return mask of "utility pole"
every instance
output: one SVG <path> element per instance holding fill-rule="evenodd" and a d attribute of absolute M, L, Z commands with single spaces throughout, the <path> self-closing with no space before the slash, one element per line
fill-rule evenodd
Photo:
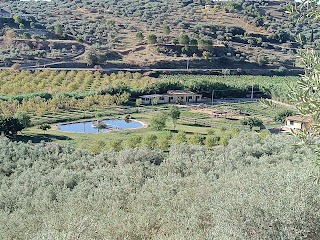
<path fill-rule="evenodd" d="M 253 99 L 254 89 L 254 87 L 252 83 L 251 95 L 251 99 Z"/>
<path fill-rule="evenodd" d="M 188 71 L 189 67 L 189 58 L 187 58 L 187 63 L 186 68 Z"/>
<path fill-rule="evenodd" d="M 214 102 L 214 88 L 212 91 L 212 106 Z"/>

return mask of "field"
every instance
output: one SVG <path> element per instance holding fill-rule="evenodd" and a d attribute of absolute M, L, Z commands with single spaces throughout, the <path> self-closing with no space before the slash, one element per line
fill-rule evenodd
<path fill-rule="evenodd" d="M 224 144 L 241 130 L 248 130 L 241 124 L 246 118 L 255 117 L 261 119 L 266 128 L 280 127 L 281 123 L 274 121 L 275 116 L 288 108 L 279 104 L 274 110 L 264 106 L 258 102 L 236 103 L 226 103 L 202 108 L 189 106 L 180 108 L 181 114 L 175 130 L 171 118 L 167 119 L 165 128 L 161 131 L 157 131 L 152 128 L 152 117 L 159 112 L 165 112 L 168 117 L 169 105 L 141 106 L 136 104 L 136 98 L 141 94 L 164 93 L 168 90 L 177 89 L 186 89 L 202 94 L 209 102 L 213 93 L 214 100 L 228 98 L 246 98 L 252 94 L 256 98 L 265 97 L 280 101 L 288 101 L 289 85 L 294 85 L 299 78 L 293 77 L 234 76 L 219 76 L 163 75 L 158 78 L 154 78 L 135 73 L 120 72 L 116 74 L 106 74 L 99 71 L 56 71 L 47 69 L 42 71 L 12 70 L 4 70 L 0 72 L 0 113 L 4 115 L 13 115 L 24 112 L 30 115 L 33 127 L 23 131 L 23 137 L 18 140 L 35 142 L 50 141 L 67 142 L 79 147 L 97 151 L 97 145 L 104 148 L 110 145 L 124 146 L 135 139 L 137 145 L 145 145 L 145 139 L 156 141 L 165 141 L 167 146 L 176 141 L 191 141 L 209 145 Z M 122 118 L 129 114 L 151 126 L 143 129 L 126 131 L 114 131 L 109 133 L 95 134 L 77 134 L 58 131 L 54 126 L 60 123 L 111 118 Z M 38 126 L 46 124 L 52 124 L 53 128 L 44 133 Z M 215 135 L 214 143 L 207 143 L 206 139 Z M 218 117 L 215 112 L 220 112 Z M 177 136 L 181 140 L 176 140 Z"/>
<path fill-rule="evenodd" d="M 163 105 L 148 107 L 140 107 L 138 113 L 138 108 L 119 108 L 110 110 L 108 116 L 101 115 L 81 121 L 85 121 L 109 118 L 114 119 L 122 119 L 126 114 L 130 113 L 132 117 L 145 123 L 148 127 L 134 130 L 115 130 L 105 133 L 89 134 L 91 133 L 75 133 L 65 132 L 58 130 L 58 124 L 53 124 L 51 129 L 45 132 L 41 130 L 36 126 L 27 129 L 23 131 L 23 136 L 17 140 L 37 142 L 43 141 L 52 142 L 68 143 L 80 148 L 84 148 L 97 153 L 105 149 L 115 149 L 119 150 L 127 147 L 146 146 L 153 148 L 153 144 L 164 144 L 163 150 L 167 150 L 170 145 L 179 142 L 192 142 L 197 144 L 214 145 L 225 144 L 240 131 L 249 131 L 248 127 L 242 126 L 242 120 L 251 117 L 256 117 L 262 120 L 265 128 L 276 128 L 281 126 L 281 123 L 275 121 L 274 117 L 281 112 L 288 109 L 279 105 L 274 110 L 264 106 L 259 102 L 251 102 L 247 103 L 241 103 L 207 106 L 206 108 L 180 107 L 181 115 L 174 130 L 171 118 L 167 119 L 165 128 L 160 131 L 152 128 L 152 117 L 158 112 L 162 111 L 167 112 L 170 106 Z M 78 118 L 72 113 L 57 115 L 62 119 L 73 118 Z M 219 111 L 228 112 L 226 116 L 214 117 L 212 111 Z M 212 135 L 218 138 L 215 143 L 206 142 Z M 235 110 L 243 112 L 247 116 L 234 114 Z M 42 122 L 47 121 L 46 117 L 42 117 Z M 259 130 L 259 128 L 254 128 L 254 130 Z"/>

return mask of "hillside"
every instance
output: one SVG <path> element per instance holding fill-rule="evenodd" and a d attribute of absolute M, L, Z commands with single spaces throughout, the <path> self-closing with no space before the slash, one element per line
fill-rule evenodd
<path fill-rule="evenodd" d="M 226 63 L 231 68 L 246 68 L 275 67 L 284 66 L 288 68 L 296 67 L 297 63 L 295 55 L 298 47 L 316 44 L 319 34 L 316 26 L 310 23 L 295 25 L 285 11 L 286 7 L 286 1 L 260 1 L 226 2 L 207 4 L 200 0 L 189 0 L 159 1 L 143 0 L 137 1 L 119 0 L 102 1 L 94 0 L 87 1 L 77 0 L 68 1 L 54 0 L 50 2 L 36 1 L 29 2 L 13 1 L 2 1 L 0 5 L 11 13 L 14 19 L 6 18 L 0 18 L 0 25 L 3 37 L 1 41 L 0 50 L 2 54 L 1 62 L 8 65 L 16 61 L 26 63 L 28 58 L 30 63 L 47 64 L 54 62 L 86 63 L 90 65 L 103 65 L 107 63 L 122 66 L 144 66 L 174 68 L 185 67 L 188 58 L 191 68 L 225 68 Z M 303 34 L 302 43 L 296 43 L 296 37 L 299 32 Z"/>

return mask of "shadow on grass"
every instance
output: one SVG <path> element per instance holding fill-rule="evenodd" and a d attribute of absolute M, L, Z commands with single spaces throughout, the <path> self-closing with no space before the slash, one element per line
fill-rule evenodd
<path fill-rule="evenodd" d="M 179 125 L 183 125 L 193 127 L 198 127 L 209 128 L 213 126 L 204 125 L 195 123 L 182 123 Z"/>
<path fill-rule="evenodd" d="M 67 136 L 56 135 L 48 134 L 25 134 L 23 135 L 19 135 L 13 140 L 15 141 L 20 142 L 27 142 L 31 141 L 33 143 L 39 143 L 42 141 L 46 142 L 50 142 L 58 140 L 64 140 L 68 141 L 73 139 Z"/>

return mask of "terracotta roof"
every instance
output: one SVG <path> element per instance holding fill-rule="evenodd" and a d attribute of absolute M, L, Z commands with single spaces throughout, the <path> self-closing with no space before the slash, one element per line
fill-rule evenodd
<path fill-rule="evenodd" d="M 295 115 L 297 116 L 290 116 L 286 118 L 286 120 L 299 122 L 306 123 L 312 122 L 313 120 L 311 116 L 301 116 Z"/>

